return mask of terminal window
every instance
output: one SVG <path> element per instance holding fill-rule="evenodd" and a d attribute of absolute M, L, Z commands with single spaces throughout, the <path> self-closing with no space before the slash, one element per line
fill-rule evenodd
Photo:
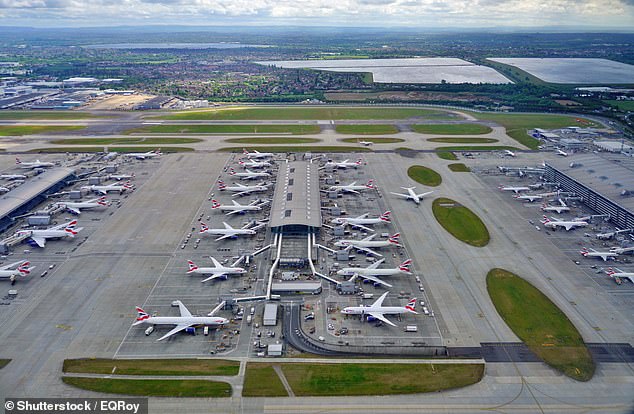
<path fill-rule="evenodd" d="M 285 210 L 285 217 L 289 217 L 291 216 L 292 210 Z"/>
<path fill-rule="evenodd" d="M 288 185 L 290 186 L 294 184 L 294 179 L 292 178 L 291 177 L 288 181 Z"/>
<path fill-rule="evenodd" d="M 292 193 L 287 193 L 287 198 L 286 196 L 287 201 L 292 201 Z"/>

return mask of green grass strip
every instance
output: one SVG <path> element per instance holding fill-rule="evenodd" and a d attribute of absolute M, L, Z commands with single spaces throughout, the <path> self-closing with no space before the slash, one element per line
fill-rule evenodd
<path fill-rule="evenodd" d="M 0 111 L 0 120 L 24 120 L 28 119 L 41 120 L 77 120 L 91 118 L 95 118 L 95 116 L 88 112 L 68 111 L 23 111 Z"/>
<path fill-rule="evenodd" d="M 289 396 L 279 377 L 270 363 L 257 363 L 249 362 L 247 364 L 242 392 L 242 396 L 247 397 L 272 397 Z"/>
<path fill-rule="evenodd" d="M 11 359 L 0 359 L 0 369 L 1 369 L 8 365 L 11 361 Z"/>
<path fill-rule="evenodd" d="M 163 145 L 184 144 L 202 142 L 204 139 L 196 138 L 178 138 L 174 137 L 168 138 L 162 138 L 152 137 L 150 138 L 140 137 L 138 138 L 75 138 L 52 140 L 51 143 L 58 145 L 132 145 L 136 144 L 153 145 Z"/>
<path fill-rule="evenodd" d="M 145 359 L 121 360 L 94 358 L 83 358 L 79 359 L 65 359 L 63 365 L 63 373 L 84 373 L 130 375 L 202 376 L 215 375 L 230 376 L 237 375 L 239 370 L 239 362 L 219 359 Z"/>
<path fill-rule="evenodd" d="M 449 151 L 437 150 L 436 153 L 437 156 L 442 159 L 447 160 L 455 160 L 459 159 L 456 157 L 456 155 Z"/>
<path fill-rule="evenodd" d="M 368 125 L 360 124 L 353 125 L 336 125 L 335 129 L 337 133 L 344 134 L 372 135 L 391 134 L 395 134 L 399 132 L 398 128 L 393 125 L 367 124 Z"/>
<path fill-rule="evenodd" d="M 448 167 L 451 171 L 456 172 L 469 172 L 471 171 L 469 167 L 462 163 L 452 163 L 454 164 L 449 164 Z"/>
<path fill-rule="evenodd" d="M 27 152 L 34 153 L 88 153 L 103 152 L 103 147 L 49 147 L 45 148 L 39 148 L 30 150 Z M 125 153 L 130 152 L 146 152 L 155 149 L 151 147 L 108 147 L 108 151 Z M 161 152 L 165 153 L 188 152 L 196 151 L 192 148 L 186 147 L 161 147 Z"/>
<path fill-rule="evenodd" d="M 572 323 L 562 311 L 546 296 L 538 289 L 527 281 L 512 273 L 503 269 L 496 268 L 491 270 L 487 275 L 486 282 L 488 292 L 497 311 L 514 333 L 539 357 L 547 364 L 569 377 L 579 381 L 589 381 L 594 374 L 595 366 L 593 359 L 580 334 Z"/>
<path fill-rule="evenodd" d="M 68 131 L 73 131 L 80 130 L 85 128 L 85 126 L 59 126 L 37 125 L 26 125 L 21 126 L 0 126 L 0 136 L 18 136 L 38 134 L 53 133 L 63 132 Z"/>
<path fill-rule="evenodd" d="M 393 138 L 373 137 L 365 137 L 361 138 L 346 138 L 340 139 L 341 142 L 352 143 L 359 143 L 360 141 L 364 141 L 371 142 L 377 144 L 384 144 L 404 142 L 406 140 L 399 138 Z"/>
<path fill-rule="evenodd" d="M 604 102 L 619 109 L 623 111 L 634 111 L 634 101 L 630 100 L 606 100 L 602 102 Z"/>
<path fill-rule="evenodd" d="M 468 137 L 442 137 L 438 138 L 430 138 L 426 141 L 433 142 L 449 143 L 464 144 L 469 144 L 492 143 L 499 141 L 496 139 L 488 138 Z"/>
<path fill-rule="evenodd" d="M 231 397 L 231 387 L 228 383 L 216 381 L 198 380 L 153 380 L 131 379 L 91 378 L 69 377 L 62 377 L 62 381 L 67 384 L 81 389 L 104 393 L 126 395 L 157 397 Z"/>
<path fill-rule="evenodd" d="M 311 143 L 320 142 L 320 139 L 312 138 L 279 137 L 256 138 L 254 137 L 246 137 L 242 138 L 233 138 L 225 139 L 224 141 L 229 143 L 252 144 L 296 144 Z"/>
<path fill-rule="evenodd" d="M 299 153 L 308 152 L 326 152 L 335 153 L 342 152 L 340 153 L 349 152 L 371 152 L 372 150 L 366 147 L 338 146 L 304 146 L 259 146 L 254 148 L 261 152 L 272 152 L 276 153 L 289 152 Z M 242 152 L 243 147 L 226 147 L 218 149 L 221 152 Z"/>
<path fill-rule="evenodd" d="M 463 123 L 461 124 L 429 124 L 411 125 L 411 129 L 415 132 L 424 134 L 453 135 L 472 135 L 487 134 L 492 132 L 492 128 L 485 125 L 477 124 Z"/>
<path fill-rule="evenodd" d="M 442 178 L 440 174 L 430 168 L 418 165 L 415 165 L 408 168 L 407 173 L 410 178 L 419 183 L 424 185 L 429 186 L 435 187 L 441 184 Z"/>
<path fill-rule="evenodd" d="M 456 151 L 476 152 L 479 151 L 499 151 L 507 149 L 514 151 L 519 151 L 520 149 L 516 147 L 508 146 L 488 146 L 490 145 L 472 146 L 465 145 L 461 146 L 453 146 L 437 147 L 436 150 L 440 152 L 447 151 L 451 152 Z"/>
<path fill-rule="evenodd" d="M 487 245 L 490 240 L 490 236 L 486 227 L 479 217 L 469 209 L 453 200 L 446 198 L 438 198 L 433 201 L 432 207 L 433 213 L 436 219 L 442 227 L 459 240 L 470 245 L 477 247 L 482 247 Z"/>
<path fill-rule="evenodd" d="M 128 134 L 135 133 L 161 133 L 166 134 L 170 133 L 187 134 L 224 134 L 231 133 L 235 134 L 240 133 L 244 134 L 261 133 L 273 133 L 278 134 L 285 133 L 301 135 L 310 134 L 316 134 L 320 133 L 320 129 L 319 125 L 256 125 L 150 125 L 124 131 Z"/>

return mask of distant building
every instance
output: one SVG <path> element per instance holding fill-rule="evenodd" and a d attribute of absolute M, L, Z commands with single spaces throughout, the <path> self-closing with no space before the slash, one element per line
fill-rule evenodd
<path fill-rule="evenodd" d="M 634 155 L 634 147 L 625 143 L 621 141 L 594 141 L 593 144 L 599 149 L 603 151 L 619 153 L 623 153 L 631 156 Z"/>

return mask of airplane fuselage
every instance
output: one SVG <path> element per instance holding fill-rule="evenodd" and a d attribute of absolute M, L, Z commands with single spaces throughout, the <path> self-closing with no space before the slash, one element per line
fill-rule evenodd
<path fill-rule="evenodd" d="M 227 319 L 220 317 L 198 316 L 185 317 L 155 316 L 151 316 L 141 322 L 156 325 L 175 325 L 188 324 L 191 326 L 221 326 L 228 323 Z"/>

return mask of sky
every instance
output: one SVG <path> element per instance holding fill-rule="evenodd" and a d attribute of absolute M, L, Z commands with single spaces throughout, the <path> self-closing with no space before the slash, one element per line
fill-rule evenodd
<path fill-rule="evenodd" d="M 139 25 L 173 24 L 178 25 L 291 25 L 377 27 L 466 28 L 597 27 L 634 31 L 634 0 L 88 0 L 0 0 L 0 26 L 69 27 Z"/>

